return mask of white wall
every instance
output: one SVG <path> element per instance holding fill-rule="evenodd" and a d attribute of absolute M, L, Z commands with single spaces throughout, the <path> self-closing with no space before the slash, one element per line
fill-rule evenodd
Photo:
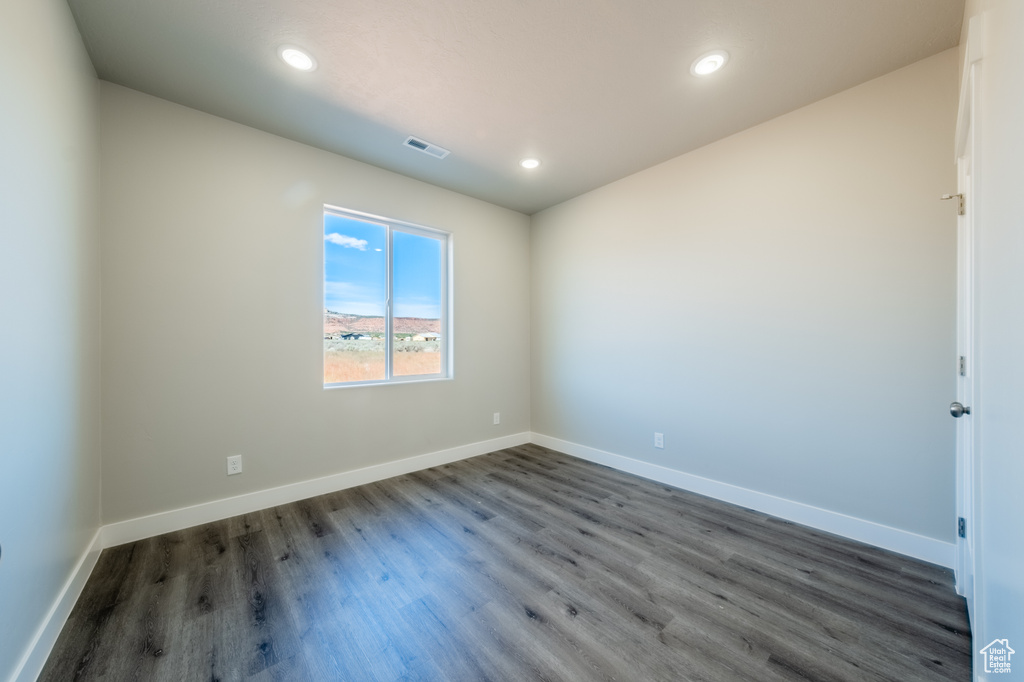
<path fill-rule="evenodd" d="M 1017 679 L 1024 673 L 1024 485 L 1024 190 L 1024 4 L 1016 0 L 968 1 L 965 17 L 965 28 L 971 17 L 982 17 L 982 57 L 980 65 L 980 116 L 976 119 L 981 144 L 976 152 L 975 194 L 979 213 L 977 223 L 978 328 L 976 361 L 979 396 L 974 409 L 977 468 L 975 496 L 975 516 L 979 532 L 975 542 L 977 563 L 975 605 L 976 674 L 982 671 L 976 651 L 996 638 L 1006 638 L 1018 653 L 1010 659 Z"/>
<path fill-rule="evenodd" d="M 98 241 L 95 231 L 96 153 L 96 78 L 66 4 L 59 0 L 1 0 L 0 5 L 0 311 L 0 641 L 0 680 L 10 677 L 99 526 L 99 309 Z"/>
<path fill-rule="evenodd" d="M 101 208 L 103 271 L 103 520 L 110 523 L 529 430 L 529 220 L 526 216 L 111 84 L 101 84 Z M 322 209 L 324 202 L 447 230 L 454 234 L 455 377 L 452 381 L 326 390 L 322 388 Z M 226 478 L 225 456 L 243 454 L 244 474 Z M 501 426 L 491 425 L 494 411 L 502 412 Z"/>
<path fill-rule="evenodd" d="M 534 215 L 531 233 L 533 342 L 532 427 L 538 433 L 952 543 L 954 529 L 954 428 L 946 410 L 954 391 L 955 212 L 937 198 L 956 186 L 951 150 L 956 112 L 957 51 L 953 49 Z M 653 449 L 653 432 L 665 433 L 665 450 Z"/>

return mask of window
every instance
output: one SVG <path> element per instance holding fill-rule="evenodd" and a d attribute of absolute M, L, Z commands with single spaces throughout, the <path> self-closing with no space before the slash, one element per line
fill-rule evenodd
<path fill-rule="evenodd" d="M 324 386 L 329 387 L 347 385 L 449 378 L 451 372 L 450 275 L 450 234 L 441 231 L 337 208 L 324 206 Z"/>

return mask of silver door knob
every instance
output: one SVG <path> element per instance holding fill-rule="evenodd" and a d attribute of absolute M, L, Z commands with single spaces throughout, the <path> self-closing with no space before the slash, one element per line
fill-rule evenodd
<path fill-rule="evenodd" d="M 954 418 L 958 418 L 966 414 L 972 413 L 970 407 L 966 407 L 959 402 L 953 402 L 950 406 L 950 413 Z"/>

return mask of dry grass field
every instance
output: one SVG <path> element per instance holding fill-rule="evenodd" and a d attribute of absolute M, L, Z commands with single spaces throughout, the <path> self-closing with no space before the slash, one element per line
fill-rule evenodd
<path fill-rule="evenodd" d="M 324 373 L 324 383 L 332 383 L 380 380 L 384 379 L 385 359 L 383 350 L 327 350 L 325 354 Z M 394 365 L 393 372 L 395 376 L 407 376 L 439 373 L 441 368 L 440 352 L 436 351 L 396 352 L 394 356 Z"/>

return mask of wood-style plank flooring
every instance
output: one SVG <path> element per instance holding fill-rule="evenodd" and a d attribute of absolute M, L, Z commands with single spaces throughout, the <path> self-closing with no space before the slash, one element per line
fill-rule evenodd
<path fill-rule="evenodd" d="M 579 460 L 532 444 L 105 550 L 39 678 L 44 681 L 95 680 L 350 680 L 665 680 L 755 680 L 759 682 L 822 680 L 970 680 L 971 641 L 963 601 L 956 596 L 947 570 Z"/>

